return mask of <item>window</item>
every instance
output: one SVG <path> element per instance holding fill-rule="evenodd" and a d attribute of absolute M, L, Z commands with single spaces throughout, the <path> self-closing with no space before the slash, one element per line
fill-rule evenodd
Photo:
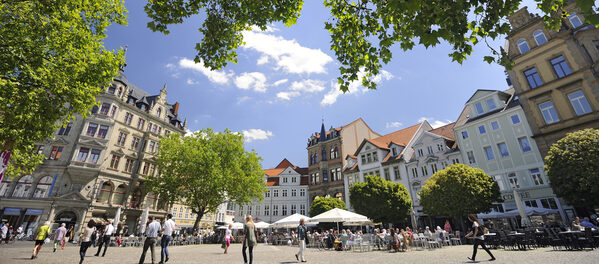
<path fill-rule="evenodd" d="M 58 160 L 61 156 L 61 155 L 63 148 L 62 146 L 53 146 L 53 147 L 50 154 L 49 159 L 52 160 Z"/>
<path fill-rule="evenodd" d="M 522 138 L 518 138 L 518 141 L 520 146 L 522 150 L 522 152 L 527 152 L 531 151 L 531 147 L 529 141 L 527 137 L 520 137 Z"/>
<path fill-rule="evenodd" d="M 558 209 L 557 204 L 554 198 L 547 198 L 545 199 L 540 199 L 541 203 L 544 209 L 545 208 L 554 209 Z"/>
<path fill-rule="evenodd" d="M 141 139 L 137 137 L 133 137 L 131 144 L 131 148 L 133 149 L 137 149 L 139 146 L 140 140 Z"/>
<path fill-rule="evenodd" d="M 157 133 L 157 126 L 158 125 L 154 124 L 152 126 L 151 132 L 153 133 Z"/>
<path fill-rule="evenodd" d="M 97 137 L 100 138 L 105 138 L 109 127 L 104 125 L 100 125 L 98 132 L 98 133 Z"/>
<path fill-rule="evenodd" d="M 87 157 L 89 153 L 89 148 L 87 148 L 81 147 L 79 151 L 78 158 L 77 156 L 77 161 L 84 162 L 87 160 Z"/>
<path fill-rule="evenodd" d="M 484 146 L 484 151 L 486 155 L 487 160 L 494 160 L 495 158 L 494 159 L 494 154 L 492 148 L 489 146 L 485 147 Z"/>
<path fill-rule="evenodd" d="M 114 155 L 113 153 L 109 168 L 114 169 L 118 169 L 118 167 L 120 160 L 121 157 L 117 155 Z"/>
<path fill-rule="evenodd" d="M 568 15 L 568 20 L 569 20 L 573 27 L 574 28 L 576 28 L 582 26 L 582 23 L 580 19 L 576 14 L 572 13 L 569 17 Z"/>
<path fill-rule="evenodd" d="M 423 177 L 424 176 L 428 176 L 428 170 L 426 166 L 422 166 L 421 169 Z"/>
<path fill-rule="evenodd" d="M 96 164 L 100 155 L 101 151 L 101 150 L 96 149 L 92 149 L 90 153 L 90 157 L 89 162 L 90 163 Z"/>
<path fill-rule="evenodd" d="M 323 175 L 323 182 L 328 182 L 328 172 L 325 170 L 322 171 Z"/>
<path fill-rule="evenodd" d="M 292 215 L 296 213 L 297 209 L 297 205 L 293 204 L 291 206 L 290 214 Z"/>
<path fill-rule="evenodd" d="M 306 205 L 304 204 L 300 204 L 300 214 L 305 215 L 306 215 Z"/>
<path fill-rule="evenodd" d="M 559 79 L 571 74 L 571 71 L 563 56 L 560 56 L 556 58 L 551 60 L 551 63 L 555 72 Z"/>
<path fill-rule="evenodd" d="M 296 177 L 291 177 L 292 183 L 296 183 L 297 182 Z"/>
<path fill-rule="evenodd" d="M 68 135 L 72 127 L 72 123 L 68 123 L 65 127 L 61 127 L 59 130 L 58 135 L 66 135 L 64 136 Z"/>
<path fill-rule="evenodd" d="M 278 190 L 273 190 L 273 197 L 278 197 Z"/>
<path fill-rule="evenodd" d="M 478 115 L 480 115 L 484 113 L 484 110 L 481 102 L 477 103 L 475 105 L 476 110 Z"/>
<path fill-rule="evenodd" d="M 110 112 L 110 116 L 113 117 L 115 116 L 116 111 L 118 107 L 114 105 L 113 105 Z"/>
<path fill-rule="evenodd" d="M 399 171 L 399 166 L 395 166 L 393 167 L 394 175 L 394 179 L 399 180 L 401 179 L 400 170 Z"/>
<path fill-rule="evenodd" d="M 431 146 L 427 146 L 427 151 L 429 155 L 433 154 L 433 147 Z"/>
<path fill-rule="evenodd" d="M 89 123 L 88 128 L 86 132 L 86 135 L 92 137 L 94 136 L 97 130 L 98 126 L 97 124 L 93 123 Z"/>
<path fill-rule="evenodd" d="M 431 170 L 432 174 L 436 173 L 438 170 L 437 165 L 436 163 L 432 163 L 431 166 Z"/>
<path fill-rule="evenodd" d="M 496 109 L 496 105 L 494 99 L 492 98 L 487 99 L 486 101 L 488 108 L 489 111 Z"/>
<path fill-rule="evenodd" d="M 365 164 L 366 162 L 366 158 L 364 154 L 361 155 L 361 160 L 362 164 Z"/>
<path fill-rule="evenodd" d="M 462 131 L 461 134 L 463 139 L 467 139 L 468 137 L 468 132 L 466 131 Z"/>
<path fill-rule="evenodd" d="M 281 215 L 284 216 L 288 215 L 287 214 L 287 205 L 282 205 Z"/>
<path fill-rule="evenodd" d="M 448 167 L 448 162 L 447 161 L 443 161 L 441 162 L 442 168 L 443 169 L 444 169 Z"/>
<path fill-rule="evenodd" d="M 378 153 L 377 152 L 373 152 L 372 154 L 373 158 L 373 161 L 376 161 L 374 162 L 378 161 Z"/>
<path fill-rule="evenodd" d="M 521 187 L 520 186 L 518 182 L 518 179 L 515 173 L 514 174 L 513 172 L 508 174 L 508 178 L 511 186 L 513 189 L 517 189 Z"/>
<path fill-rule="evenodd" d="M 111 195 L 112 191 L 113 188 L 111 184 L 107 182 L 104 182 L 101 187 L 100 192 L 98 196 L 97 202 L 104 203 L 108 203 Z"/>
<path fill-rule="evenodd" d="M 108 103 L 103 103 L 100 109 L 100 114 L 107 115 L 108 115 L 110 108 L 111 105 Z"/>
<path fill-rule="evenodd" d="M 145 124 L 145 120 L 141 118 L 138 119 L 137 129 L 142 130 L 143 130 L 143 128 Z"/>
<path fill-rule="evenodd" d="M 283 191 L 282 189 L 282 197 L 287 197 L 288 195 L 288 190 L 284 189 Z"/>
<path fill-rule="evenodd" d="M 546 124 L 551 124 L 559 121 L 556 111 L 551 101 L 549 101 L 539 105 L 542 114 Z"/>
<path fill-rule="evenodd" d="M 157 110 L 157 116 L 160 117 L 161 115 L 162 110 L 163 109 L 159 108 Z"/>
<path fill-rule="evenodd" d="M 444 150 L 444 145 L 443 144 L 439 144 L 438 142 L 437 147 L 437 151 L 439 151 L 439 152 Z"/>
<path fill-rule="evenodd" d="M 266 198 L 270 197 L 270 191 L 269 189 L 266 193 L 265 191 L 265 196 Z"/>
<path fill-rule="evenodd" d="M 0 197 L 8 196 L 8 192 L 10 188 L 12 183 L 12 179 L 9 179 L 9 177 L 3 177 L 3 178 L 0 184 Z"/>
<path fill-rule="evenodd" d="M 547 42 L 546 36 L 545 35 L 542 30 L 538 30 L 533 33 L 533 36 L 538 46 L 540 46 L 545 43 Z"/>
<path fill-rule="evenodd" d="M 124 171 L 128 173 L 131 173 L 133 170 L 134 163 L 135 161 L 131 159 L 127 159 L 126 162 L 125 166 L 125 170 Z"/>
<path fill-rule="evenodd" d="M 49 192 L 53 181 L 53 178 L 50 176 L 45 176 L 39 180 L 33 195 L 34 198 L 45 198 L 51 195 Z"/>
<path fill-rule="evenodd" d="M 524 39 L 520 39 L 517 43 L 520 53 L 523 54 L 529 51 L 530 49 L 528 44 L 526 40 Z"/>
<path fill-rule="evenodd" d="M 473 152 L 474 151 L 468 151 L 467 154 L 469 162 L 469 164 L 474 164 L 476 162 L 475 159 Z"/>
<path fill-rule="evenodd" d="M 504 143 L 500 143 L 496 146 L 498 146 L 499 151 L 501 155 L 501 157 L 507 157 L 509 156 L 509 152 L 506 144 Z"/>
<path fill-rule="evenodd" d="M 370 153 L 366 154 L 368 164 L 369 163 L 373 162 L 372 161 L 372 155 L 373 154 Z"/>
<path fill-rule="evenodd" d="M 486 129 L 484 125 L 482 125 L 478 127 L 479 132 L 481 135 L 486 134 Z"/>
<path fill-rule="evenodd" d="M 149 170 L 149 164 L 148 162 L 144 162 L 144 166 L 139 168 L 142 170 L 138 171 L 143 175 L 147 175 Z"/>
<path fill-rule="evenodd" d="M 459 159 L 455 158 L 457 159 L 452 159 L 452 164 L 459 164 L 459 162 L 460 164 Z"/>
<path fill-rule="evenodd" d="M 491 124 L 492 130 L 496 131 L 497 130 L 499 129 L 499 125 L 497 121 L 492 121 Z"/>
<path fill-rule="evenodd" d="M 391 181 L 390 172 L 388 168 L 384 168 L 384 174 L 385 180 L 390 181 L 390 179 Z"/>
<path fill-rule="evenodd" d="M 127 135 L 126 133 L 122 132 L 120 132 L 117 140 L 117 145 L 124 146 L 126 141 Z"/>
<path fill-rule="evenodd" d="M 125 201 L 125 196 L 127 188 L 126 185 L 122 184 L 118 186 L 114 192 L 113 200 L 112 202 L 113 204 L 122 205 Z M 174 210 L 176 211 L 176 207 Z"/>
<path fill-rule="evenodd" d="M 541 174 L 539 169 L 537 168 L 530 170 L 530 174 L 533 182 L 535 185 L 543 185 L 544 183 L 544 181 Z"/>
<path fill-rule="evenodd" d="M 390 150 L 392 150 L 392 156 L 395 156 L 393 157 L 397 156 L 397 151 L 396 147 L 394 147 Z"/>
<path fill-rule="evenodd" d="M 418 176 L 418 172 L 417 168 L 413 168 L 411 169 L 412 175 L 413 178 L 417 178 Z"/>
<path fill-rule="evenodd" d="M 417 153 L 418 151 L 418 157 L 420 157 L 424 156 L 423 151 L 422 149 L 418 149 Z"/>
<path fill-rule="evenodd" d="M 155 150 L 155 146 L 156 142 L 152 141 L 149 141 L 148 149 L 148 153 L 149 152 L 153 153 Z M 285 180 L 284 182 L 286 182 Z"/>
<path fill-rule="evenodd" d="M 283 178 L 283 183 L 287 183 L 288 181 L 287 177 L 283 177 L 282 180 Z"/>
<path fill-rule="evenodd" d="M 526 200 L 528 201 L 524 201 L 525 205 L 528 207 L 538 207 L 537 201 L 535 200 Z"/>
<path fill-rule="evenodd" d="M 124 123 L 128 125 L 130 125 L 132 121 L 133 117 L 133 114 L 129 112 L 127 112 L 124 119 Z"/>
<path fill-rule="evenodd" d="M 264 216 L 269 216 L 270 212 L 270 206 L 268 205 L 264 205 Z"/>
<path fill-rule="evenodd" d="M 528 83 L 532 90 L 533 89 L 537 87 L 542 85 L 543 83 L 536 69 L 537 68 L 532 68 L 523 72 L 528 82 Z"/>
<path fill-rule="evenodd" d="M 18 180 L 15 188 L 12 195 L 14 197 L 28 197 L 31 190 L 32 180 L 33 182 L 33 177 L 30 175 L 25 175 Z"/>
<path fill-rule="evenodd" d="M 341 168 L 337 168 L 336 171 L 336 180 L 341 180 Z"/>
<path fill-rule="evenodd" d="M 305 196 L 306 192 L 306 190 L 304 189 L 300 189 L 300 196 L 303 197 Z"/>
<path fill-rule="evenodd" d="M 519 124 L 520 122 L 519 116 L 516 114 L 514 115 L 512 115 L 511 118 L 512 124 Z"/>
<path fill-rule="evenodd" d="M 583 115 L 591 112 L 591 109 L 589 104 L 582 91 L 578 91 L 568 95 L 568 97 L 577 115 Z"/>

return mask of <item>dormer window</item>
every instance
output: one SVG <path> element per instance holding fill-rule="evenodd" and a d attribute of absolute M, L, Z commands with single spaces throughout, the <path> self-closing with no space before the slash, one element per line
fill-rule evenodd
<path fill-rule="evenodd" d="M 484 113 L 484 109 L 481 102 L 477 103 L 475 105 L 476 110 L 478 115 L 480 115 Z"/>
<path fill-rule="evenodd" d="M 494 99 L 492 98 L 488 99 L 486 101 L 488 108 L 489 111 L 496 109 L 496 105 Z"/>
<path fill-rule="evenodd" d="M 162 110 L 163 109 L 159 108 L 157 110 L 157 117 L 161 117 L 161 114 Z"/>
<path fill-rule="evenodd" d="M 542 30 L 536 30 L 533 35 L 536 42 L 538 46 L 540 46 L 548 41 L 545 35 Z"/>
<path fill-rule="evenodd" d="M 568 15 L 568 19 L 573 27 L 573 28 L 577 28 L 581 26 L 582 26 L 582 22 L 578 16 L 576 14 L 572 13 L 569 17 Z"/>
<path fill-rule="evenodd" d="M 392 149 L 392 156 L 395 156 L 393 157 L 397 156 L 397 151 L 396 147 L 392 147 L 391 151 Z"/>
<path fill-rule="evenodd" d="M 530 49 L 528 44 L 526 40 L 524 39 L 520 39 L 517 43 L 521 54 L 523 54 L 529 51 Z"/>

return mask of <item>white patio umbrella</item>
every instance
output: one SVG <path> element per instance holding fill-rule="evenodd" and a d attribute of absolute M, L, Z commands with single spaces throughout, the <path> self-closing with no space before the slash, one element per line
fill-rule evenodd
<path fill-rule="evenodd" d="M 306 223 L 307 222 L 311 219 L 309 217 L 296 213 L 294 214 L 279 220 L 270 225 L 270 227 L 275 228 L 284 228 L 297 227 L 299 224 L 300 219 L 305 219 Z"/>
<path fill-rule="evenodd" d="M 259 229 L 262 229 L 269 228 L 270 224 L 267 223 L 263 221 L 261 221 L 256 223 L 255 222 L 255 227 Z"/>
<path fill-rule="evenodd" d="M 332 222 L 337 223 L 338 228 L 338 223 L 342 222 L 349 222 L 354 224 L 359 223 L 368 224 L 373 222 L 365 216 L 345 210 L 337 208 L 334 208 L 326 212 L 320 214 L 311 218 L 310 222 L 319 222 L 317 223 L 326 222 Z"/>
<path fill-rule="evenodd" d="M 116 229 L 120 220 L 121 208 L 122 207 L 118 207 L 117 209 L 113 223 L 114 228 Z"/>
<path fill-rule="evenodd" d="M 514 217 L 511 215 L 507 215 L 509 214 L 493 211 L 492 211 L 488 213 L 481 213 L 477 214 L 477 217 L 483 219 L 490 219 L 499 218 L 503 218 Z"/>
<path fill-rule="evenodd" d="M 149 211 L 149 207 L 146 207 L 143 212 L 141 218 L 141 220 L 139 228 L 139 233 L 141 237 L 145 232 L 146 226 L 147 220 L 148 222 Z"/>
<path fill-rule="evenodd" d="M 234 230 L 238 230 L 243 229 L 244 225 L 243 223 L 235 222 L 236 223 L 232 223 L 232 229 Z"/>
<path fill-rule="evenodd" d="M 530 219 L 529 220 L 527 213 L 526 215 L 525 207 L 522 202 L 520 195 L 518 194 L 516 190 L 514 190 L 513 193 L 515 201 L 519 214 L 521 217 L 521 225 L 526 227 L 532 225 Z"/>

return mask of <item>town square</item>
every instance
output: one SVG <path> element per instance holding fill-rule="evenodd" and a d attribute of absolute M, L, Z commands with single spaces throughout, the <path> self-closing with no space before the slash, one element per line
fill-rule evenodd
<path fill-rule="evenodd" d="M 0 263 L 477 263 L 599 263 L 599 2 L 592 0 L 535 0 L 447 1 L 425 0 L 272 0 L 250 1 L 208 0 L 117 0 L 13 1 L 0 1 Z"/>

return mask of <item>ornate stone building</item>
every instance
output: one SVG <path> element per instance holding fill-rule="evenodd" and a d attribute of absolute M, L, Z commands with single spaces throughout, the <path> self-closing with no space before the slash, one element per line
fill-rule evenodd
<path fill-rule="evenodd" d="M 104 220 L 114 220 L 117 209 L 121 208 L 121 224 L 128 226 L 129 233 L 136 230 L 144 209 L 149 208 L 149 214 L 161 218 L 166 214 L 166 208 L 155 195 L 144 190 L 143 183 L 145 177 L 156 173 L 155 154 L 160 147 L 158 142 L 161 137 L 170 133 L 185 133 L 186 122 L 179 120 L 179 103 L 169 104 L 166 99 L 167 93 L 166 84 L 158 95 L 152 95 L 130 83 L 122 71 L 104 93 L 98 96 L 99 105 L 93 109 L 86 119 L 78 115 L 71 123 L 56 131 L 52 138 L 40 143 L 37 147 L 37 151 L 46 156 L 46 160 L 33 174 L 13 178 L 5 177 L 0 186 L 0 213 L 2 220 L 16 226 L 23 224 L 26 230 L 35 230 L 39 223 L 50 220 L 55 226 L 62 222 L 75 226 L 77 231 L 89 219 Z"/>
<path fill-rule="evenodd" d="M 507 37 L 506 48 L 509 58 L 515 62 L 508 74 L 533 133 L 533 137 L 537 144 L 543 157 L 546 155 L 551 145 L 567 133 L 586 128 L 599 128 L 599 29 L 585 23 L 584 18 L 575 7 L 575 1 L 570 1 L 566 8 L 570 16 L 562 18 L 562 28 L 558 31 L 551 31 L 546 29 L 543 21 L 539 16 L 530 14 L 526 8 L 519 10 L 509 19 L 513 29 Z"/>

